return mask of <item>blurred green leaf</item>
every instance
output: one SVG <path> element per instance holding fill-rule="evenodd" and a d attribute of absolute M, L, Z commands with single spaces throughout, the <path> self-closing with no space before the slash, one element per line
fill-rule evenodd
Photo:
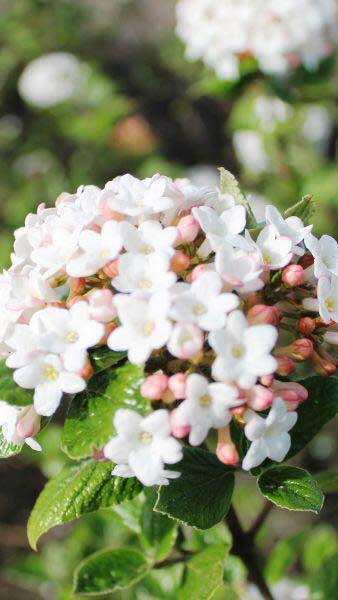
<path fill-rule="evenodd" d="M 178 593 L 178 600 L 210 600 L 223 585 L 223 574 L 225 562 L 228 552 L 228 547 L 224 545 L 215 545 L 208 548 L 195 556 L 188 561 L 183 585 Z"/>
<path fill-rule="evenodd" d="M 263 495 L 278 506 L 292 510 L 308 511 L 319 512 L 323 506 L 324 498 L 323 494 L 316 482 L 307 471 L 296 467 L 282 466 L 275 466 L 264 471 L 257 480 L 258 486 Z"/>
<path fill-rule="evenodd" d="M 4 361 L 0 361 L 0 396 L 1 400 L 13 405 L 24 406 L 29 405 L 33 403 L 33 393 L 31 390 L 27 390 L 20 387 L 14 382 L 13 377 L 13 370 L 7 367 Z"/>
<path fill-rule="evenodd" d="M 334 528 L 327 524 L 323 524 L 313 529 L 309 530 L 304 547 L 302 561 L 305 569 L 307 573 L 311 574 L 317 570 L 321 569 L 324 562 L 332 555 L 338 552 L 338 538 Z"/>
<path fill-rule="evenodd" d="M 311 600 L 337 600 L 338 596 L 338 553 L 331 556 L 323 563 L 321 568 L 313 575 L 310 582 L 311 596 Z"/>
<path fill-rule="evenodd" d="M 315 210 L 315 203 L 311 195 L 307 195 L 302 198 L 299 202 L 288 209 L 284 213 L 284 217 L 287 218 L 294 216 L 298 217 L 302 220 L 304 224 L 308 225 L 313 222 L 313 217 Z"/>
<path fill-rule="evenodd" d="M 302 548 L 307 538 L 308 532 L 307 530 L 295 534 L 282 541 L 278 542 L 269 554 L 265 569 L 265 577 L 270 585 L 274 585 L 284 577 L 285 577 L 289 569 L 296 561 L 300 556 Z"/>
<path fill-rule="evenodd" d="M 324 494 L 334 493 L 338 493 L 338 472 L 327 471 L 318 474 L 314 477 Z"/>
<path fill-rule="evenodd" d="M 146 500 L 143 506 L 141 517 L 141 542 L 149 556 L 158 562 L 163 561 L 170 553 L 174 546 L 177 537 L 178 527 L 177 523 L 165 515 L 154 511 L 154 507 L 157 500 L 157 495 L 156 490 L 151 490 L 146 496 Z"/>

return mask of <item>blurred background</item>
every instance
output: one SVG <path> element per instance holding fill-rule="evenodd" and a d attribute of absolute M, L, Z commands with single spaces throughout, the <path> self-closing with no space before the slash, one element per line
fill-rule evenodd
<path fill-rule="evenodd" d="M 261 218 L 267 201 L 286 209 L 306 194 L 313 194 L 317 203 L 315 226 L 317 234 L 325 232 L 338 237 L 338 171 L 337 167 L 338 101 L 338 66 L 334 54 L 322 61 L 318 69 L 310 72 L 301 67 L 285 78 L 262 75 L 253 59 L 243 60 L 240 79 L 233 81 L 221 80 L 200 62 L 188 62 L 182 43 L 175 34 L 175 1 L 167 0 L 0 0 L 0 268 L 8 268 L 14 230 L 22 225 L 26 215 L 41 203 L 52 204 L 62 191 L 74 191 L 80 184 L 100 185 L 126 171 L 144 178 L 158 171 L 172 177 L 189 177 L 199 185 L 217 185 L 217 167 L 224 166 L 238 177 L 244 190 L 250 195 L 257 215 Z M 25 528 L 28 514 L 46 479 L 58 472 L 67 459 L 59 451 L 59 425 L 53 424 L 39 437 L 45 451 L 38 457 L 28 452 L 0 464 L 0 600 L 71 600 L 71 574 L 82 557 L 104 546 L 132 541 L 133 528 L 123 528 L 118 512 L 97 514 L 50 534 L 38 556 L 28 550 Z M 265 555 L 270 557 L 267 568 L 271 584 L 283 575 L 275 598 L 301 600 L 310 598 L 307 586 L 309 578 L 318 577 L 337 551 L 337 495 L 331 493 L 320 516 L 273 511 L 258 540 Z M 326 469 L 337 470 L 337 429 L 333 423 L 315 439 L 298 462 L 315 473 Z M 244 524 L 252 522 L 261 501 L 248 491 L 249 479 L 245 478 L 238 487 L 237 499 Z M 175 598 L 174 583 L 167 582 L 166 588 L 153 581 L 133 591 L 129 597 L 138 599 Z M 236 582 L 224 598 L 258 598 L 244 584 L 244 574 L 234 568 Z M 190 543 L 202 546 L 221 533 L 216 530 L 192 539 Z"/>

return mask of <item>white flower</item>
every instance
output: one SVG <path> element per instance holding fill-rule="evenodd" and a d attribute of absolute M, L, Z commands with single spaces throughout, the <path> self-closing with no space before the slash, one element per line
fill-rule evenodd
<path fill-rule="evenodd" d="M 209 343 L 216 353 L 217 357 L 212 368 L 212 372 L 215 379 L 222 381 L 235 380 L 243 389 L 248 389 L 254 385 L 259 376 L 271 374 L 277 369 L 277 361 L 270 353 L 275 345 L 278 337 L 277 329 L 271 325 L 261 325 L 249 326 L 243 312 L 236 310 L 228 316 L 226 328 L 209 333 Z"/>
<path fill-rule="evenodd" d="M 69 310 L 56 307 L 49 307 L 34 314 L 30 322 L 30 330 L 36 334 L 37 342 L 40 350 L 61 355 L 66 370 L 77 372 L 84 368 L 87 356 L 87 349 L 91 348 L 99 343 L 104 334 L 104 325 L 91 318 L 89 305 L 85 302 L 77 302 Z"/>
<path fill-rule="evenodd" d="M 3 401 L 0 401 L 0 428 L 2 428 L 2 435 L 7 443 L 20 446 L 25 443 L 33 449 L 38 451 L 42 450 L 40 444 L 30 436 L 22 438 L 17 435 L 17 424 L 26 416 L 32 417 L 31 420 L 34 419 L 34 414 L 30 414 L 35 411 L 32 406 L 22 407 L 11 405 Z"/>
<path fill-rule="evenodd" d="M 65 269 L 67 263 L 78 249 L 79 228 L 72 229 L 61 222 L 59 218 L 52 221 L 44 227 L 48 230 L 45 240 L 42 236 L 41 243 L 31 253 L 31 260 L 42 270 L 46 270 L 46 276 L 50 277 Z"/>
<path fill-rule="evenodd" d="M 165 257 L 154 253 L 149 255 L 138 255 L 127 253 L 120 256 L 118 262 L 118 267 L 119 273 L 112 281 L 112 286 L 119 291 L 125 293 L 140 292 L 152 294 L 163 289 L 171 287 L 176 282 L 176 275 L 168 269 L 170 265 L 169 260 Z"/>
<path fill-rule="evenodd" d="M 114 302 L 117 309 L 121 325 L 111 333 L 107 342 L 110 349 L 117 351 L 128 350 L 128 357 L 130 361 L 135 364 L 142 364 L 147 360 L 154 349 L 158 349 L 165 345 L 170 335 L 173 326 L 167 317 L 169 306 L 169 296 L 164 291 L 153 295 L 150 299 L 137 295 L 131 295 L 117 294 L 114 298 Z"/>
<path fill-rule="evenodd" d="M 277 270 L 286 266 L 292 260 L 292 240 L 288 237 L 280 236 L 273 225 L 266 225 L 259 234 L 256 243 L 257 248 L 259 249 L 261 256 L 261 262 L 264 268 L 268 270 Z M 247 231 L 247 238 L 250 235 Z"/>
<path fill-rule="evenodd" d="M 170 435 L 170 420 L 168 411 L 162 409 L 156 411 L 145 417 L 130 409 L 119 409 L 116 413 L 114 419 L 114 426 L 118 435 L 111 439 L 104 447 L 104 455 L 116 464 L 112 475 L 127 477 L 135 476 L 146 486 L 167 485 L 170 479 L 179 477 L 180 473 L 165 469 L 165 464 L 174 464 L 182 460 L 182 451 L 179 442 Z"/>
<path fill-rule="evenodd" d="M 175 324 L 168 342 L 167 347 L 170 353 L 174 356 L 184 360 L 195 355 L 202 350 L 204 341 L 203 332 L 195 325 L 190 323 L 180 322 Z"/>
<path fill-rule="evenodd" d="M 258 246 L 249 244 L 246 250 L 236 249 L 229 245 L 223 247 L 223 249 L 217 252 L 215 258 L 215 268 L 226 284 L 229 290 L 235 290 L 242 294 L 250 293 L 261 289 L 264 285 L 263 281 L 259 278 L 263 270 L 261 262 L 261 255 Z M 246 241 L 243 237 L 244 243 Z"/>
<path fill-rule="evenodd" d="M 177 321 L 194 323 L 202 329 L 209 331 L 221 328 L 225 326 L 227 314 L 236 308 L 239 303 L 239 299 L 235 294 L 221 293 L 223 284 L 218 274 L 212 271 L 204 273 L 184 291 L 175 295 L 173 299 L 169 314 L 171 318 Z"/>
<path fill-rule="evenodd" d="M 286 121 L 293 113 L 293 109 L 286 103 L 280 100 L 279 98 L 271 96 L 264 96 L 262 95 L 257 97 L 254 103 L 254 111 L 258 118 L 262 127 L 266 131 L 273 131 L 278 124 Z"/>
<path fill-rule="evenodd" d="M 73 277 L 86 277 L 94 274 L 114 259 L 116 258 L 122 247 L 123 243 L 121 232 L 121 223 L 112 220 L 104 224 L 100 233 L 90 230 L 85 230 L 80 234 L 78 244 L 82 252 L 77 256 L 67 262 L 67 273 Z"/>
<path fill-rule="evenodd" d="M 300 256 L 304 255 L 304 250 L 297 245 L 303 241 L 305 237 L 310 233 L 313 227 L 312 225 L 304 226 L 302 220 L 295 216 L 284 219 L 278 209 L 271 205 L 266 207 L 265 215 L 267 223 L 273 225 L 280 236 L 288 238 L 292 241 L 292 252 Z"/>
<path fill-rule="evenodd" d="M 154 220 L 148 220 L 141 223 L 137 228 L 128 222 L 121 223 L 121 229 L 123 240 L 123 246 L 127 252 L 136 254 L 147 255 L 154 253 L 162 255 L 171 258 L 175 252 L 173 247 L 178 236 L 178 232 L 176 227 L 171 227 L 163 228 L 159 222 Z"/>
<path fill-rule="evenodd" d="M 248 171 L 254 174 L 261 174 L 268 170 L 268 157 L 265 150 L 262 137 L 258 132 L 249 130 L 240 130 L 235 133 L 233 139 L 234 148 L 238 159 Z"/>
<path fill-rule="evenodd" d="M 280 398 L 275 398 L 267 419 L 263 418 L 251 410 L 247 410 L 244 417 L 246 422 L 245 431 L 245 435 L 252 443 L 243 461 L 242 466 L 244 470 L 249 470 L 261 464 L 267 458 L 278 462 L 282 462 L 289 451 L 291 444 L 291 439 L 288 432 L 295 425 L 298 416 L 296 412 L 287 412 L 286 403 Z"/>
<path fill-rule="evenodd" d="M 220 250 L 226 244 L 238 242 L 239 235 L 245 227 L 246 221 L 245 206 L 237 205 L 225 210 L 220 216 L 214 209 L 207 206 L 203 206 L 199 208 L 193 208 L 192 212 L 204 232 L 213 251 Z"/>
<path fill-rule="evenodd" d="M 321 317 L 325 323 L 330 323 L 331 320 L 338 322 L 338 276 L 333 276 L 330 278 L 323 276 L 319 278 L 317 291 L 319 307 L 319 312 Z"/>
<path fill-rule="evenodd" d="M 28 389 L 35 389 L 34 398 L 34 406 L 38 415 L 50 416 L 55 412 L 58 407 L 62 397 L 63 393 L 75 394 L 84 390 L 86 386 L 85 380 L 78 375 L 70 372 L 66 370 L 59 356 L 52 354 L 39 354 L 25 365 L 15 370 L 13 376 L 15 382 L 21 387 Z"/>
<path fill-rule="evenodd" d="M 189 425 L 190 429 L 189 441 L 191 445 L 195 446 L 201 444 L 206 437 L 210 428 L 219 428 L 229 424 L 231 420 L 232 416 L 230 409 L 243 404 L 243 400 L 238 400 L 238 392 L 235 387 L 224 383 L 209 383 L 207 379 L 203 376 L 198 374 L 193 374 L 188 376 L 186 383 L 186 398 L 179 406 L 176 411 L 176 416 L 177 424 L 184 427 Z"/>
<path fill-rule="evenodd" d="M 314 257 L 314 273 L 317 278 L 324 276 L 329 276 L 332 274 L 338 276 L 338 245 L 336 240 L 330 236 L 324 234 L 319 240 L 311 234 L 308 234 L 305 239 L 305 245 Z"/>

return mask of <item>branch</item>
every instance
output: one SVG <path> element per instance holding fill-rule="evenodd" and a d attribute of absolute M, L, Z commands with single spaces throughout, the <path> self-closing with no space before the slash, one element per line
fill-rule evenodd
<path fill-rule="evenodd" d="M 247 535 L 253 538 L 253 540 L 256 536 L 261 527 L 270 513 L 274 506 L 271 502 L 267 501 L 266 501 L 261 512 L 259 514 L 251 527 L 247 533 Z"/>

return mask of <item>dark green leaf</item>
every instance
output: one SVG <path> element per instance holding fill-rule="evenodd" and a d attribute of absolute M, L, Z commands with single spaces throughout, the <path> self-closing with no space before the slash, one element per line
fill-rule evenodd
<path fill-rule="evenodd" d="M 284 216 L 286 218 L 293 216 L 300 218 L 304 223 L 304 224 L 309 225 L 312 221 L 315 210 L 315 203 L 311 195 L 306 195 L 297 203 L 285 211 Z"/>
<path fill-rule="evenodd" d="M 146 551 L 158 562 L 163 561 L 170 553 L 176 541 L 178 527 L 176 522 L 163 514 L 154 511 L 154 506 L 157 499 L 157 494 L 155 490 L 151 490 L 147 495 L 143 508 L 141 516 L 141 541 Z"/>
<path fill-rule="evenodd" d="M 7 442 L 4 438 L 0 427 L 0 458 L 8 458 L 11 456 L 16 455 L 20 453 L 22 449 L 22 445 L 16 445 L 12 443 Z"/>
<path fill-rule="evenodd" d="M 175 469 L 181 472 L 181 476 L 177 479 L 171 480 L 169 486 L 162 486 L 159 490 L 158 499 L 154 509 L 184 523 L 202 529 L 208 529 L 223 519 L 228 512 L 234 487 L 234 471 L 220 463 L 214 454 L 198 448 L 185 448 L 183 461 L 174 465 Z"/>
<path fill-rule="evenodd" d="M 276 466 L 268 469 L 261 474 L 257 481 L 261 493 L 278 506 L 292 510 L 309 511 L 319 512 L 322 507 L 324 499 L 323 494 L 316 482 L 307 471 L 299 468 L 286 466 Z"/>
<path fill-rule="evenodd" d="M 76 571 L 74 577 L 74 593 L 86 595 L 107 594 L 118 590 L 127 588 L 132 585 L 145 575 L 149 569 L 149 565 L 142 554 L 142 553 L 131 548 L 121 548 L 99 551 L 82 561 Z"/>
<path fill-rule="evenodd" d="M 221 545 L 210 546 L 210 547 L 193 557 L 187 564 L 187 569 L 184 583 L 178 594 L 178 600 L 208 600 L 212 598 L 223 585 L 223 574 L 225 562 L 228 552 L 228 547 Z"/>
<path fill-rule="evenodd" d="M 78 395 L 72 400 L 64 426 L 62 438 L 62 448 L 71 459 L 82 459 L 92 456 L 94 449 L 102 447 L 114 434 L 113 419 L 116 410 L 120 408 L 129 408 L 144 414 L 149 410 L 149 402 L 141 396 L 140 387 L 144 377 L 142 369 L 127 362 L 122 366 L 102 372 L 91 379 L 85 391 Z"/>
<path fill-rule="evenodd" d="M 7 367 L 4 361 L 0 361 L 0 396 L 1 400 L 13 405 L 24 406 L 29 405 L 33 403 L 33 392 L 30 390 L 26 390 L 20 387 L 14 382 L 13 377 L 13 370 Z"/>
<path fill-rule="evenodd" d="M 81 463 L 64 468 L 57 476 L 48 482 L 39 497 L 33 509 L 28 522 L 28 536 L 31 547 L 35 550 L 40 536 L 55 526 L 62 524 L 80 517 L 85 514 L 121 503 L 125 499 L 130 499 L 140 492 L 142 485 L 136 480 L 111 476 L 112 466 L 111 462 L 102 462 L 86 461 Z"/>
<path fill-rule="evenodd" d="M 126 358 L 127 354 L 126 352 L 114 352 L 105 345 L 90 352 L 90 358 L 95 374 L 99 373 L 119 363 Z"/>

